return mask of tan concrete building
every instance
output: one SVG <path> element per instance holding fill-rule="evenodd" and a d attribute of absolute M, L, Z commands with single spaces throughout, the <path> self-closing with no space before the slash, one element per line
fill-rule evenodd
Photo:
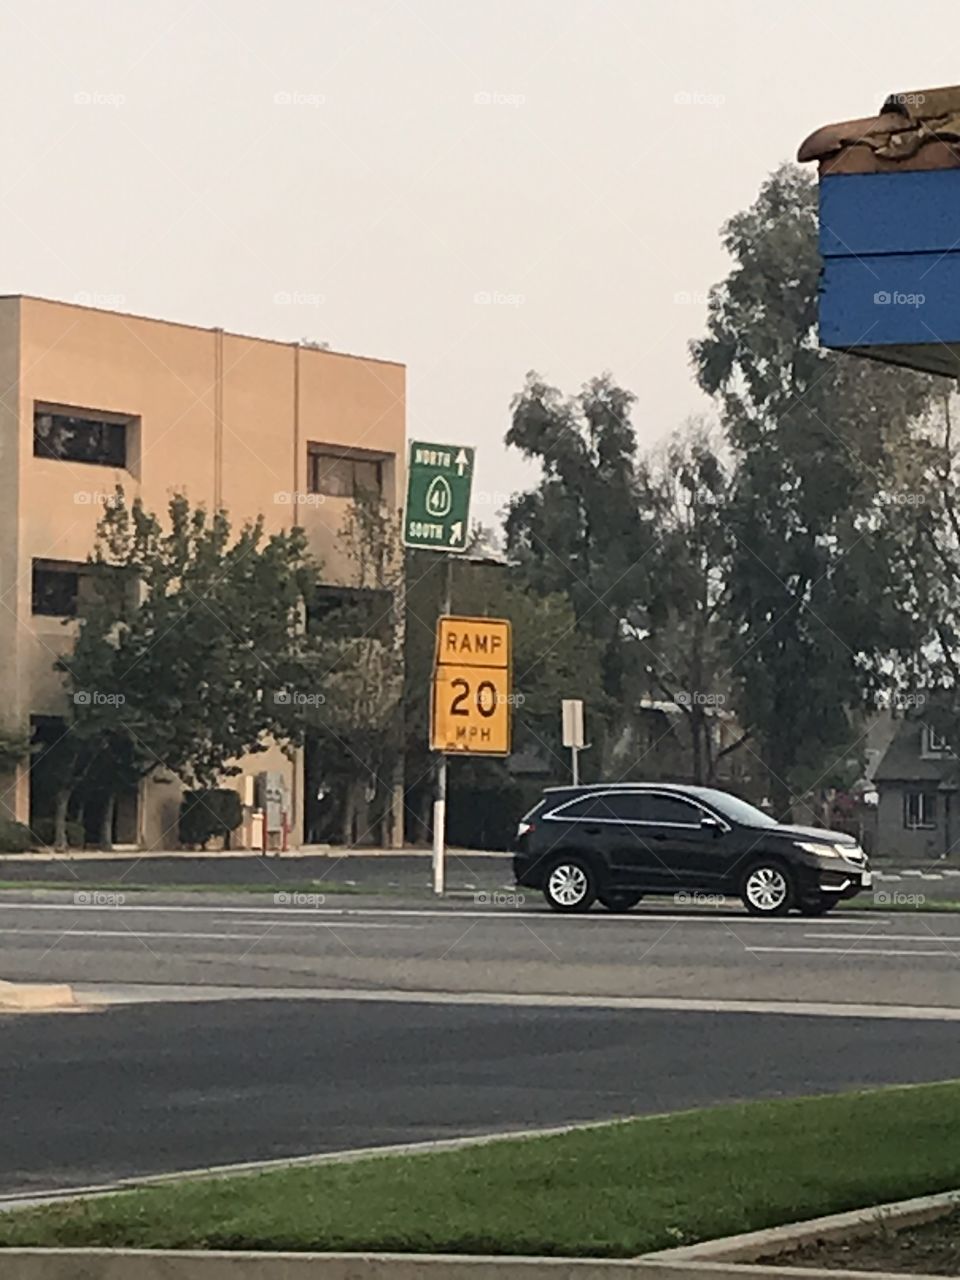
<path fill-rule="evenodd" d="M 402 499 L 405 431 L 405 369 L 401 364 L 28 297 L 0 297 L 0 722 L 6 729 L 42 726 L 63 713 L 64 693 L 52 662 L 68 647 L 80 568 L 92 549 L 97 521 L 119 482 L 128 496 L 141 496 L 147 508 L 161 513 L 176 490 L 195 502 L 227 509 L 235 525 L 263 513 L 269 533 L 297 522 L 305 527 L 332 583 L 345 571 L 336 540 L 355 487 L 379 486 L 388 505 L 396 510 Z M 120 842 L 147 848 L 176 847 L 178 788 L 151 780 L 119 806 L 115 833 Z M 290 791 L 294 840 L 303 834 L 303 769 L 276 751 L 257 757 L 250 770 L 281 769 Z M 8 815 L 26 822 L 30 815 L 31 769 L 24 765 L 0 781 L 1 802 Z"/>

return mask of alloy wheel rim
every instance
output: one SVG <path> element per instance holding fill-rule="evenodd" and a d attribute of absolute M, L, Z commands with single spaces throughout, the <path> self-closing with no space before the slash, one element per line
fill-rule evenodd
<path fill-rule="evenodd" d="M 788 888 L 785 876 L 776 867 L 761 867 L 752 872 L 747 881 L 746 894 L 751 904 L 759 910 L 770 911 L 782 906 L 787 896 Z"/>
<path fill-rule="evenodd" d="M 579 866 L 571 864 L 561 864 L 554 869 L 549 878 L 548 886 L 551 897 L 563 906 L 573 906 L 583 901 L 587 893 L 588 883 L 586 874 Z"/>

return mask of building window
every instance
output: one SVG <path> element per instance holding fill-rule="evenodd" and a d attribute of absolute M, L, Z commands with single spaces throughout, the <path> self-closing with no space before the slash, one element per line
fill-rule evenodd
<path fill-rule="evenodd" d="M 81 410 L 51 409 L 36 405 L 34 415 L 34 455 L 43 458 L 122 468 L 126 468 L 128 452 L 128 430 L 134 420 L 130 418 L 106 416 Z"/>
<path fill-rule="evenodd" d="M 950 753 L 950 745 L 948 741 L 928 725 L 924 725 L 923 732 L 922 755 L 927 756 L 942 756 Z"/>
<path fill-rule="evenodd" d="M 932 829 L 936 827 L 936 808 L 937 796 L 935 792 L 909 792 L 904 795 L 904 827 L 911 830 L 926 829 Z"/>
<path fill-rule="evenodd" d="M 32 614 L 59 617 L 76 617 L 81 566 L 77 564 L 39 560 L 34 560 L 32 566 Z"/>
<path fill-rule="evenodd" d="M 308 484 L 310 492 L 332 497 L 356 498 L 363 493 L 372 493 L 378 497 L 382 496 L 384 459 L 382 455 L 362 451 L 308 446 Z"/>

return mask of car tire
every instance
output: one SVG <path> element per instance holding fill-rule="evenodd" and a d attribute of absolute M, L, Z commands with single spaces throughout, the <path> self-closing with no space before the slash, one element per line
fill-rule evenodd
<path fill-rule="evenodd" d="M 775 859 L 754 861 L 744 876 L 741 887 L 741 900 L 749 913 L 758 916 L 775 917 L 785 915 L 793 905 L 796 897 L 795 887 L 791 874 L 784 865 Z"/>
<path fill-rule="evenodd" d="M 575 913 L 588 911 L 597 897 L 598 888 L 596 875 L 589 860 L 579 854 L 568 854 L 554 859 L 547 871 L 543 885 L 544 898 L 551 909 L 563 913 Z"/>
<path fill-rule="evenodd" d="M 642 900 L 643 894 L 624 890 L 612 890 L 598 894 L 598 900 L 605 909 L 613 913 L 627 913 Z"/>
<path fill-rule="evenodd" d="M 817 917 L 825 915 L 836 905 L 837 898 L 821 898 L 821 899 L 799 904 L 799 914 L 810 917 Z"/>

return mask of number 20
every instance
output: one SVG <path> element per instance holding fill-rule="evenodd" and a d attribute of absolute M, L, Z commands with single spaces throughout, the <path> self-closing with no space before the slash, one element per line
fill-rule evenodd
<path fill-rule="evenodd" d="M 475 700 L 477 711 L 483 716 L 487 718 L 494 715 L 498 699 L 496 688 L 490 680 L 482 680 L 477 687 Z M 451 681 L 451 688 L 460 690 L 453 699 L 451 705 L 451 715 L 469 716 L 469 710 L 466 704 L 470 696 L 470 686 L 467 680 L 460 678 Z"/>

